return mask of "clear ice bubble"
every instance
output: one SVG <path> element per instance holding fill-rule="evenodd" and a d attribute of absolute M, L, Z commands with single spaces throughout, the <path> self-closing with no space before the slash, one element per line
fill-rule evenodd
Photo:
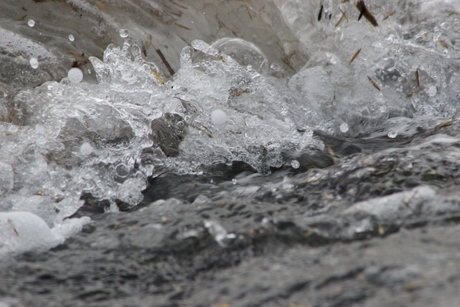
<path fill-rule="evenodd" d="M 33 19 L 29 19 L 27 23 L 29 27 L 34 27 L 35 25 L 35 21 Z"/>
<path fill-rule="evenodd" d="M 81 70 L 79 68 L 73 67 L 75 68 L 71 68 L 68 72 L 68 78 L 72 83 L 77 84 L 81 82 L 83 78 L 83 74 Z"/>
<path fill-rule="evenodd" d="M 267 72 L 269 68 L 267 58 L 259 48 L 253 44 L 242 39 L 236 38 L 222 38 L 213 43 L 211 47 L 217 50 L 226 54 L 231 57 L 242 66 L 250 66 L 260 72 Z"/>
<path fill-rule="evenodd" d="M 223 110 L 217 109 L 211 113 L 211 119 L 212 123 L 216 126 L 221 126 L 225 123 L 227 119 L 227 115 L 226 114 Z"/>
<path fill-rule="evenodd" d="M 398 132 L 393 130 L 390 130 L 387 134 L 388 137 L 394 139 L 392 138 L 396 138 L 398 134 Z"/>
<path fill-rule="evenodd" d="M 291 162 L 291 166 L 295 169 L 298 169 L 300 166 L 300 162 L 296 160 L 292 160 Z"/>
<path fill-rule="evenodd" d="M 126 178 L 129 174 L 129 170 L 127 166 L 125 164 L 121 163 L 117 165 L 115 169 L 116 175 L 121 178 Z"/>
<path fill-rule="evenodd" d="M 120 29 L 119 32 L 120 37 L 123 38 L 127 38 L 129 35 L 129 31 L 125 29 Z"/>
<path fill-rule="evenodd" d="M 75 39 L 75 37 L 71 34 L 69 34 L 68 38 L 72 43 Z"/>
<path fill-rule="evenodd" d="M 30 65 L 33 69 L 37 69 L 39 65 L 38 59 L 34 57 L 31 57 L 29 61 Z"/>
<path fill-rule="evenodd" d="M 342 123 L 339 128 L 342 133 L 345 133 L 349 131 L 349 127 L 347 123 Z"/>

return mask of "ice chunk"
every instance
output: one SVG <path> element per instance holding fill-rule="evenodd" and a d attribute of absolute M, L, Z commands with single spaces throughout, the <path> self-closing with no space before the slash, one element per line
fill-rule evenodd
<path fill-rule="evenodd" d="M 89 217 L 85 216 L 84 217 L 78 218 L 74 218 L 66 219 L 61 222 L 51 229 L 51 232 L 58 238 L 62 238 L 66 239 L 82 231 L 83 226 L 89 223 L 90 223 L 91 219 Z"/>
<path fill-rule="evenodd" d="M 78 68 L 74 67 L 75 68 L 71 68 L 68 72 L 68 78 L 72 83 L 76 84 L 80 83 L 83 79 L 83 75 L 82 71 Z"/>
<path fill-rule="evenodd" d="M 20 211 L 12 212 L 0 212 L 0 258 L 8 254 L 19 253 L 30 251 L 44 251 L 64 242 L 65 239 L 80 231 L 84 225 L 90 222 L 90 217 L 85 217 L 66 220 L 52 229 L 46 223 L 43 219 L 33 213 Z"/>
<path fill-rule="evenodd" d="M 0 212 L 0 257 L 10 253 L 21 253 L 26 251 L 35 250 L 43 251 L 53 247 L 63 242 L 65 238 L 57 234 L 53 233 L 45 221 L 33 213 L 17 211 L 18 212 Z"/>
<path fill-rule="evenodd" d="M 223 226 L 216 221 L 212 220 L 205 220 L 204 222 L 204 226 L 213 237 L 218 244 L 223 247 L 226 247 L 229 242 L 229 240 L 235 239 L 236 235 L 232 233 L 228 233 Z"/>

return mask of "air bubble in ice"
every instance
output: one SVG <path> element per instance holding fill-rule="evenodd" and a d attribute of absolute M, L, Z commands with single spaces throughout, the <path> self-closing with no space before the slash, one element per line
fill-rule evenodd
<path fill-rule="evenodd" d="M 129 31 L 125 29 L 120 29 L 119 32 L 120 37 L 123 38 L 127 38 L 129 35 Z"/>
<path fill-rule="evenodd" d="M 71 34 L 69 34 L 68 38 L 72 43 L 75 39 L 75 37 Z"/>
<path fill-rule="evenodd" d="M 349 127 L 347 123 L 342 123 L 339 128 L 342 133 L 345 133 L 349 131 Z"/>
<path fill-rule="evenodd" d="M 35 21 L 33 19 L 29 19 L 27 23 L 29 27 L 34 27 L 35 25 Z"/>
<path fill-rule="evenodd" d="M 31 57 L 29 61 L 30 65 L 33 69 L 37 69 L 39 65 L 38 59 L 34 57 Z"/>
<path fill-rule="evenodd" d="M 398 134 L 397 131 L 391 130 L 387 133 L 387 135 L 388 137 L 394 139 L 392 138 L 396 138 Z"/>
<path fill-rule="evenodd" d="M 299 161 L 295 160 L 293 160 L 291 161 L 291 165 L 294 169 L 298 169 L 300 166 L 300 165 Z"/>
<path fill-rule="evenodd" d="M 213 43 L 211 47 L 230 56 L 231 57 L 242 66 L 251 66 L 255 69 L 260 72 L 268 72 L 268 62 L 266 57 L 263 53 L 258 47 L 253 44 L 242 39 L 236 38 L 222 38 Z"/>
<path fill-rule="evenodd" d="M 84 156 L 88 156 L 89 155 L 93 152 L 93 148 L 90 144 L 85 142 L 85 143 L 82 144 L 80 148 L 80 154 Z"/>
<path fill-rule="evenodd" d="M 122 163 L 121 163 L 117 165 L 115 169 L 117 176 L 121 178 L 126 178 L 129 174 L 129 169 Z"/>
<path fill-rule="evenodd" d="M 221 126 L 225 123 L 227 119 L 227 115 L 226 114 L 223 110 L 217 109 L 213 111 L 211 115 L 211 119 L 212 123 L 216 126 Z"/>
<path fill-rule="evenodd" d="M 79 68 L 73 67 L 75 68 L 71 68 L 68 72 L 68 78 L 72 83 L 77 84 L 81 82 L 83 78 L 83 74 L 81 70 Z"/>

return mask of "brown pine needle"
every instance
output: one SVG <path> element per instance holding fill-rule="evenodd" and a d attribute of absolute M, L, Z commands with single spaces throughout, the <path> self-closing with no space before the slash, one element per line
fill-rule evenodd
<path fill-rule="evenodd" d="M 379 91 L 381 91 L 381 90 L 380 88 L 370 76 L 367 76 L 372 85 Z"/>
<path fill-rule="evenodd" d="M 349 62 L 349 65 L 354 61 L 361 51 L 362 49 L 361 47 L 359 50 L 355 52 L 355 53 Z"/>

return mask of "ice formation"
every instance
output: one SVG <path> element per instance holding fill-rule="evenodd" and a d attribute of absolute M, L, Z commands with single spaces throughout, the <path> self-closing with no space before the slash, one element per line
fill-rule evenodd
<path fill-rule="evenodd" d="M 27 251 L 43 251 L 53 247 L 61 243 L 70 236 L 80 231 L 83 225 L 88 223 L 90 219 L 86 217 L 78 219 L 72 219 L 66 220 L 51 229 L 43 219 L 33 213 L 21 211 L 13 212 L 0 212 L 0 258 L 8 254 L 15 253 L 21 253 Z"/>

